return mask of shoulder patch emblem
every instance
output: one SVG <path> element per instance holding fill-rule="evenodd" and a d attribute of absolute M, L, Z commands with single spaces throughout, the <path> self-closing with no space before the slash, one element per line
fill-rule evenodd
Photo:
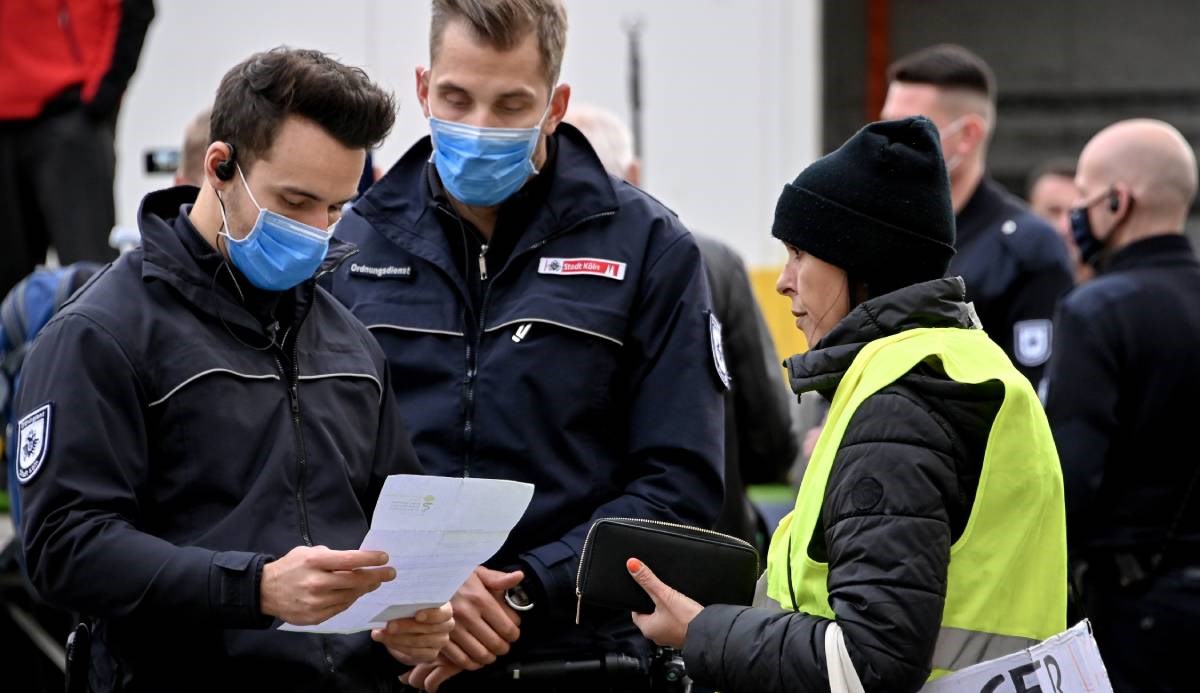
<path fill-rule="evenodd" d="M 50 440 L 52 413 L 52 402 L 47 402 L 23 417 L 17 424 L 17 434 L 13 443 L 16 447 L 15 451 L 17 480 L 22 484 L 28 483 L 40 469 L 47 455 Z"/>
<path fill-rule="evenodd" d="M 731 378 L 726 363 L 723 345 L 722 326 L 714 312 L 709 311 L 710 341 L 713 363 L 718 377 L 726 390 L 731 388 Z"/>
<path fill-rule="evenodd" d="M 1022 365 L 1028 367 L 1035 367 L 1043 365 L 1050 358 L 1052 345 L 1052 322 L 1048 319 L 1020 320 L 1014 324 L 1014 354 L 1017 361 Z"/>

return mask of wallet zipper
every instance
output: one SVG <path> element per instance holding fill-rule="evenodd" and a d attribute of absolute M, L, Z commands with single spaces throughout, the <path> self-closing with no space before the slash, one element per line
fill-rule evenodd
<path fill-rule="evenodd" d="M 601 518 L 605 520 L 623 521 L 656 525 L 699 532 L 731 540 L 755 551 L 750 543 L 740 538 L 712 530 L 671 522 L 638 518 Z M 596 525 L 602 520 L 597 520 L 590 529 L 585 538 L 585 542 L 581 551 L 577 572 L 575 591 L 577 600 L 575 624 L 580 626 L 582 603 L 581 583 L 584 563 Z"/>

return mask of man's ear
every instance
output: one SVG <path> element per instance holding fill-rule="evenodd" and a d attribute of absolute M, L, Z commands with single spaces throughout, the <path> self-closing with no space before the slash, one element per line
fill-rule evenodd
<path fill-rule="evenodd" d="M 217 172 L 218 167 L 228 161 L 232 160 L 234 155 L 232 147 L 224 142 L 212 142 L 206 151 L 204 159 L 204 178 L 214 190 L 224 191 L 229 184 L 228 180 L 222 179 Z"/>
<path fill-rule="evenodd" d="M 549 108 L 543 128 L 544 134 L 553 134 L 566 115 L 571 95 L 571 88 L 569 84 L 564 83 L 560 83 L 555 89 L 551 97 Z"/>
<path fill-rule="evenodd" d="M 640 187 L 641 185 L 641 161 L 634 157 L 626 168 L 624 179 L 632 185 Z"/>
<path fill-rule="evenodd" d="M 963 155 L 971 155 L 985 147 L 989 135 L 987 121 L 983 116 L 975 113 L 970 113 L 963 116 L 964 120 L 961 132 L 962 141 L 964 145 Z"/>
<path fill-rule="evenodd" d="M 430 82 L 430 69 L 418 65 L 415 69 L 415 80 L 416 94 L 426 119 L 431 115 L 428 103 L 428 99 Z"/>

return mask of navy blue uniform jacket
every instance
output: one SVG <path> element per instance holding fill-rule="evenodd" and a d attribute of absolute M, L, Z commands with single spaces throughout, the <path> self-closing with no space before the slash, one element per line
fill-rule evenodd
<path fill-rule="evenodd" d="M 1053 347 L 1053 314 L 1058 301 L 1074 284 L 1065 248 L 1050 226 L 1034 214 L 1019 200 L 990 179 L 985 177 L 957 217 L 956 255 L 951 260 L 948 274 L 962 276 L 966 283 L 968 300 L 972 301 L 988 336 L 1004 349 L 1018 369 L 1038 387 Z"/>
<path fill-rule="evenodd" d="M 1196 397 L 1200 384 L 1200 266 L 1188 238 L 1175 233 L 1142 239 L 1119 250 L 1100 266 L 1100 275 L 1069 294 L 1059 308 L 1054 359 L 1050 366 L 1047 410 L 1062 464 L 1066 497 L 1069 546 L 1079 555 L 1128 551 L 1152 554 L 1162 550 L 1168 528 L 1174 524 L 1174 543 L 1166 552 L 1174 563 L 1200 565 L 1200 497 L 1187 498 L 1196 473 L 1195 428 L 1200 412 Z"/>
<path fill-rule="evenodd" d="M 422 465 L 432 474 L 514 479 L 537 485 L 530 508 L 490 565 L 499 568 L 522 567 L 532 572 L 545 603 L 525 618 L 513 658 L 602 650 L 644 650 L 627 613 L 590 614 L 585 607 L 582 627 L 574 626 L 576 569 L 585 536 L 595 518 L 636 516 L 711 527 L 722 506 L 723 390 L 710 343 L 710 299 L 703 264 L 692 236 L 669 210 L 636 188 L 608 176 L 583 136 L 570 126 L 560 124 L 545 172 L 545 193 L 503 267 L 490 267 L 490 282 L 475 313 L 461 266 L 455 262 L 446 234 L 466 233 L 448 202 L 432 193 L 429 139 L 418 142 L 343 218 L 335 232 L 362 252 L 332 275 L 332 290 L 379 339 L 393 371 L 395 391 Z M 568 273 L 582 257 L 594 260 L 597 274 Z"/>
<path fill-rule="evenodd" d="M 384 356 L 368 332 L 344 307 L 310 281 L 295 290 L 296 315 L 281 348 L 251 349 L 270 342 L 263 327 L 225 283 L 200 268 L 196 253 L 209 252 L 209 263 L 219 260 L 182 214 L 196 189 L 178 188 L 148 195 L 139 214 L 144 247 L 123 256 L 84 287 L 44 329 L 27 357 L 16 404 L 19 417 L 48 410 L 44 458 L 23 486 L 25 544 L 31 581 L 46 600 L 98 620 L 98 641 L 93 647 L 93 690 L 216 690 L 235 682 L 239 688 L 389 690 L 399 667 L 367 634 L 324 636 L 282 632 L 260 612 L 259 585 L 263 563 L 305 543 L 352 550 L 361 544 L 383 479 L 390 473 L 420 472 L 390 392 Z M 41 423 L 23 428 L 35 438 L 43 432 Z"/>

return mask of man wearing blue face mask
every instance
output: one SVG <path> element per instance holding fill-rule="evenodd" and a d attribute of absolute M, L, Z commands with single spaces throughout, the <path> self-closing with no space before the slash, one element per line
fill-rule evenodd
<path fill-rule="evenodd" d="M 448 690 L 638 690 L 647 676 L 617 681 L 595 673 L 597 658 L 621 652 L 645 663 L 651 645 L 637 633 L 627 612 L 577 611 L 576 573 L 587 530 L 600 517 L 640 517 L 710 527 L 722 507 L 723 392 L 727 385 L 718 321 L 713 319 L 703 266 L 695 243 L 674 214 L 633 186 L 610 177 L 579 130 L 562 123 L 571 89 L 558 81 L 566 33 L 566 16 L 558 0 L 435 0 L 432 10 L 431 67 L 416 71 L 418 97 L 432 134 L 419 142 L 342 218 L 335 235 L 360 247 L 362 253 L 331 275 L 333 292 L 376 334 L 394 371 L 397 396 L 422 463 L 430 473 L 515 479 L 536 484 L 532 505 L 499 553 L 473 576 L 453 600 L 456 628 L 439 662 L 412 671 L 409 684 Z M 575 681 L 530 679 L 565 660 L 581 663 Z"/>
<path fill-rule="evenodd" d="M 337 636 L 280 632 L 277 625 L 321 623 L 396 574 L 384 553 L 358 550 L 386 475 L 421 472 L 393 398 L 385 358 L 368 331 L 315 281 L 352 253 L 345 245 L 331 250 L 329 229 L 356 188 L 367 149 L 384 138 L 394 119 L 393 99 L 361 73 L 314 51 L 278 49 L 252 56 L 225 75 L 215 99 L 201 188 L 183 186 L 149 194 L 138 215 L 143 247 L 124 254 L 73 297 L 46 327 L 25 361 L 16 404 L 17 473 L 23 505 L 24 543 L 31 580 L 46 601 L 81 614 L 93 634 L 88 678 L 92 691 L 213 690 L 221 688 L 279 690 L 392 690 L 404 665 L 433 660 L 453 626 L 449 603 L 369 633 Z"/>

